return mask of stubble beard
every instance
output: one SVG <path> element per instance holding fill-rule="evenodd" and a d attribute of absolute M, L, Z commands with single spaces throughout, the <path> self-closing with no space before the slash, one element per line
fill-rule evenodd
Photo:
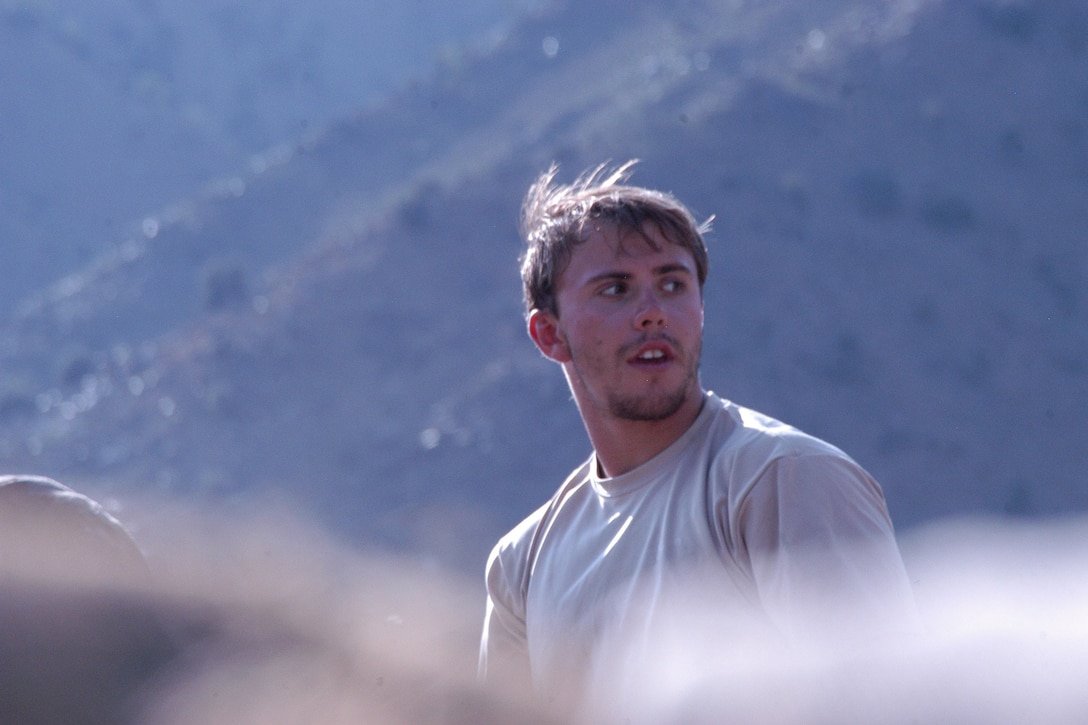
<path fill-rule="evenodd" d="M 698 377 L 699 364 L 701 353 L 701 343 L 694 349 L 694 355 L 688 359 L 687 369 L 684 378 L 676 388 L 635 395 L 624 395 L 615 391 L 606 391 L 605 405 L 612 416 L 622 420 L 642 422 L 652 422 L 668 419 L 682 409 L 691 394 L 699 390 Z M 578 370 L 578 361 L 575 359 L 575 369 Z"/>
<path fill-rule="evenodd" d="M 638 398 L 630 397 L 610 396 L 608 403 L 609 409 L 613 416 L 622 420 L 648 422 L 663 420 L 669 418 L 682 408 L 687 399 L 688 391 L 686 387 L 671 393 L 662 393 L 651 398 L 647 396 Z"/>

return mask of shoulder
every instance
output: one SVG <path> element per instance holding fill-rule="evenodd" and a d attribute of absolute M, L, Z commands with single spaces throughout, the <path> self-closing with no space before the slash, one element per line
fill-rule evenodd
<path fill-rule="evenodd" d="M 735 474 L 749 473 L 755 475 L 773 461 L 786 457 L 821 456 L 840 460 L 851 465 L 856 465 L 848 455 L 835 446 L 770 416 L 724 399 L 710 393 L 708 397 L 708 405 L 714 405 L 716 446 L 715 457 L 717 465 L 728 465 Z"/>
<path fill-rule="evenodd" d="M 488 562 L 488 569 L 504 565 L 508 567 L 519 559 L 524 559 L 541 524 L 547 516 L 551 504 L 550 500 L 524 519 L 500 538 L 491 551 Z"/>
<path fill-rule="evenodd" d="M 764 451 L 770 454 L 781 453 L 819 453 L 835 455 L 848 458 L 843 451 L 827 442 L 773 417 L 747 407 L 713 396 L 710 401 L 717 403 L 721 410 L 720 415 L 728 416 L 735 424 L 734 445 L 754 451 Z"/>
<path fill-rule="evenodd" d="M 538 547 L 551 520 L 567 498 L 576 490 L 587 483 L 589 462 L 572 472 L 551 498 L 499 539 L 491 551 L 486 568 L 488 589 L 508 589 L 510 594 L 527 589 L 529 577 Z"/>
<path fill-rule="evenodd" d="M 790 492 L 788 498 L 793 501 L 804 501 L 811 497 L 836 497 L 841 494 L 849 498 L 859 497 L 883 508 L 883 496 L 879 486 L 858 463 L 838 447 L 763 413 L 715 397 L 711 400 L 721 408 L 715 414 L 729 421 L 728 425 L 717 426 L 730 432 L 717 442 L 711 465 L 713 478 L 717 489 L 715 497 L 728 499 L 730 511 L 737 513 L 757 489 L 773 488 L 778 493 Z"/>

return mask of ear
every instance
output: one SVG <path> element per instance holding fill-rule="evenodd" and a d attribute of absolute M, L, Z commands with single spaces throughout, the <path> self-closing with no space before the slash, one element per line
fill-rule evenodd
<path fill-rule="evenodd" d="M 569 362 L 571 358 L 569 348 L 559 326 L 557 317 L 552 313 L 534 308 L 530 314 L 528 320 L 528 333 L 544 356 L 556 362 L 561 363 Z"/>

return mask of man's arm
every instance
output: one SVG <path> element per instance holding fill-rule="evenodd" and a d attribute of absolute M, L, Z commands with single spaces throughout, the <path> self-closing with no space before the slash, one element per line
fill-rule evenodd
<path fill-rule="evenodd" d="M 871 644 L 874 637 L 898 636 L 919 630 L 917 611 L 881 489 L 869 475 L 849 459 L 830 454 L 808 452 L 783 456 L 770 463 L 749 491 L 740 508 L 736 529 L 747 551 L 756 588 L 766 612 L 791 640 L 846 645 Z"/>
<path fill-rule="evenodd" d="M 527 695 L 531 690 L 531 675 L 525 619 L 525 601 L 520 578 L 506 559 L 513 551 L 501 542 L 491 553 L 486 569 L 487 602 L 479 655 L 478 676 L 482 684 L 506 691 L 513 687 L 518 695 Z"/>

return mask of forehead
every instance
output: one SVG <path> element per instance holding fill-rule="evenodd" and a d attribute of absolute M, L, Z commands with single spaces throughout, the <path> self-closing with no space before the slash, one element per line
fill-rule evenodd
<path fill-rule="evenodd" d="M 634 268 L 644 265 L 655 268 L 661 265 L 681 265 L 694 275 L 696 271 L 695 260 L 690 250 L 683 246 L 669 241 L 654 224 L 647 223 L 640 230 L 628 229 L 619 229 L 611 225 L 603 225 L 588 229 L 582 241 L 572 247 L 570 260 L 559 277 L 559 286 L 577 285 L 579 280 L 590 278 L 603 272 L 630 273 Z"/>

